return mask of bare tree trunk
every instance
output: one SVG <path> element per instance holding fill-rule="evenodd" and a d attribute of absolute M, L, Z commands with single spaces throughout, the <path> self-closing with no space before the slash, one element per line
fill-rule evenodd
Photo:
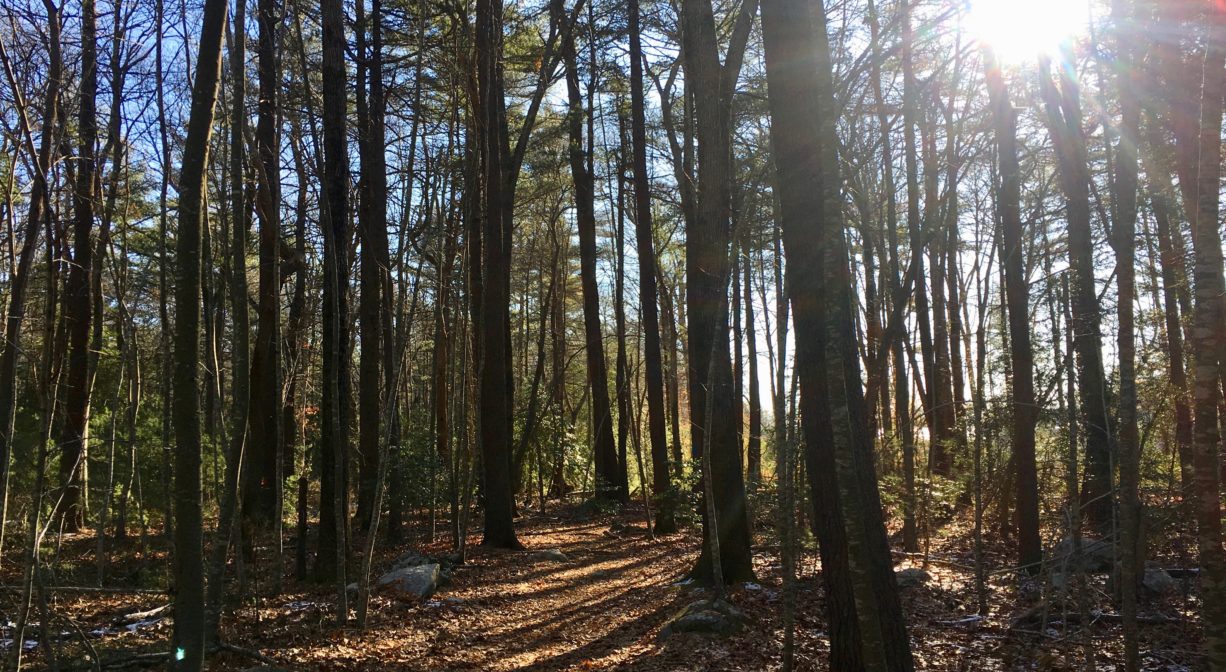
<path fill-rule="evenodd" d="M 745 332 L 747 341 L 749 388 L 749 413 L 747 457 L 747 470 L 750 483 L 755 486 L 761 481 L 761 434 L 762 417 L 758 370 L 755 316 L 753 304 L 751 273 L 752 262 L 747 249 L 743 259 L 744 269 L 744 286 Z"/>
<path fill-rule="evenodd" d="M 763 5 L 763 33 L 769 91 L 772 143 L 777 170 L 782 232 L 786 249 L 799 259 L 818 251 L 822 264 L 789 263 L 789 294 L 794 306 L 797 331 L 797 371 L 800 382 L 801 421 L 812 458 L 808 469 L 838 474 L 832 493 L 813 488 L 814 501 L 833 504 L 820 510 L 819 518 L 834 517 L 845 530 L 849 572 L 859 633 L 841 646 L 858 646 L 864 658 L 835 665 L 841 669 L 912 670 L 913 664 L 898 595 L 881 510 L 854 334 L 851 287 L 836 138 L 834 88 L 823 4 L 813 7 L 799 0 L 768 0 Z"/>
<path fill-rule="evenodd" d="M 480 248 L 469 247 L 480 254 L 469 260 L 480 281 L 469 289 L 480 294 L 475 301 L 478 311 L 474 325 L 478 347 L 479 419 L 486 515 L 483 544 L 496 547 L 520 548 L 513 522 L 514 503 L 511 474 L 510 424 L 512 417 L 511 388 L 509 384 L 512 360 L 509 341 L 510 201 L 504 163 L 507 156 L 501 55 L 503 19 L 502 0 L 478 0 L 476 7 L 476 38 L 479 129 L 478 148 L 483 161 L 481 180 L 482 205 L 476 228 L 480 234 Z"/>
<path fill-rule="evenodd" d="M 1226 669 L 1226 556 L 1222 544 L 1221 499 L 1219 476 L 1220 435 L 1218 409 L 1221 400 L 1219 384 L 1223 363 L 1221 356 L 1226 341 L 1221 332 L 1224 293 L 1222 243 L 1218 224 L 1222 117 L 1224 86 L 1223 70 L 1226 65 L 1226 12 L 1219 7 L 1211 10 L 1203 67 L 1196 190 L 1196 215 L 1193 221 L 1195 260 L 1193 277 L 1195 297 L 1191 343 L 1194 357 L 1193 377 L 1194 423 L 1193 454 L 1196 501 L 1197 537 L 1201 564 L 1200 583 L 1203 609 L 1204 645 L 1207 667 L 1214 670 Z"/>
<path fill-rule="evenodd" d="M 349 552 L 348 457 L 349 453 L 350 351 L 348 331 L 345 327 L 349 314 L 348 279 L 351 232 L 349 218 L 349 165 L 346 128 L 347 86 L 344 9 L 340 0 L 321 0 L 323 125 L 323 193 L 321 207 L 321 227 L 324 233 L 323 370 L 322 426 L 320 439 L 321 473 L 320 525 L 315 570 L 318 579 L 334 581 L 337 591 L 337 622 L 343 624 L 348 620 L 347 584 Z"/>
<path fill-rule="evenodd" d="M 1000 214 L 1002 258 L 1008 314 L 1010 352 L 1013 374 L 1011 378 L 1013 407 L 1013 452 L 1017 468 L 1017 485 L 1018 562 L 1030 572 L 1037 572 L 1043 556 L 1040 534 L 1038 485 L 1035 455 L 1035 429 L 1038 417 L 1033 384 L 1034 361 L 1030 338 L 1031 323 L 1029 303 L 1029 283 L 1025 274 L 1026 265 L 1023 256 L 1023 228 L 1020 209 L 1020 187 L 1021 181 L 1016 142 L 1016 114 L 1009 97 L 999 65 L 991 51 L 987 50 L 984 55 L 986 75 L 996 139 L 999 176 L 997 207 Z"/>
<path fill-rule="evenodd" d="M 68 365 L 65 381 L 65 415 L 61 438 L 60 475 L 64 490 L 56 513 L 64 531 L 76 532 L 84 522 L 81 504 L 83 466 L 87 456 L 88 425 L 90 397 L 89 370 L 92 305 L 90 288 L 94 271 L 92 233 L 96 206 L 96 145 L 98 131 L 95 100 L 98 90 L 96 13 L 94 0 L 83 0 L 81 15 L 81 75 L 78 132 L 79 143 L 73 199 L 74 220 L 73 227 L 74 249 L 65 290 L 69 341 Z"/>
<path fill-rule="evenodd" d="M 249 434 L 251 451 L 244 465 L 243 503 L 246 537 L 250 544 L 258 531 L 279 530 L 278 520 L 281 515 L 282 433 L 284 429 L 281 421 L 282 369 L 280 359 L 280 211 L 281 191 L 279 113 L 279 72 L 277 56 L 279 13 L 275 0 L 259 0 L 257 9 L 258 39 L 257 45 L 258 107 L 255 134 L 256 210 L 258 217 L 258 271 L 257 328 L 250 366 Z M 275 539 L 273 543 L 279 549 L 281 540 Z"/>
<path fill-rule="evenodd" d="M 584 151 L 583 120 L 589 112 L 584 110 L 580 89 L 573 31 L 568 30 L 563 37 L 562 52 L 565 66 L 569 106 L 567 120 L 569 135 L 569 157 L 572 176 L 575 186 L 576 217 L 580 247 L 582 293 L 588 377 L 592 395 L 592 422 L 595 430 L 594 441 L 596 498 L 623 501 L 624 495 L 619 486 L 617 449 L 615 442 L 600 318 L 599 298 L 596 274 L 596 226 L 594 210 L 594 184 Z"/>
<path fill-rule="evenodd" d="M 197 76 L 193 84 L 192 100 L 179 183 L 179 219 L 176 246 L 177 273 L 175 289 L 176 318 L 173 422 L 176 432 L 174 509 L 176 517 L 174 540 L 175 630 L 173 638 L 176 653 L 171 662 L 171 669 L 196 672 L 203 669 L 205 639 L 202 493 L 200 473 L 201 461 L 201 437 L 198 388 L 201 263 L 201 233 L 205 219 L 203 205 L 206 188 L 205 169 L 221 70 L 221 42 L 226 20 L 226 3 L 222 0 L 206 0 L 198 50 Z"/>
<path fill-rule="evenodd" d="M 7 517 L 16 403 L 16 364 L 21 348 L 27 289 L 38 245 L 39 228 L 46 223 L 51 211 L 50 190 L 48 184 L 48 172 L 54 159 L 59 93 L 62 84 L 63 66 L 60 38 L 60 9 L 50 0 L 44 3 L 47 16 L 48 63 L 42 114 L 42 130 L 37 154 L 32 146 L 30 124 L 23 105 L 19 116 L 27 149 L 34 164 L 34 176 L 27 219 L 23 231 L 21 253 L 9 285 L 9 300 L 5 316 L 3 344 L 0 348 L 0 551 L 2 549 Z M 20 92 L 7 52 L 0 45 L 0 53 L 4 58 L 5 75 L 15 96 Z"/>
<path fill-rule="evenodd" d="M 1101 351 L 1100 312 L 1094 272 L 1089 193 L 1089 169 L 1081 124 L 1082 116 L 1077 85 L 1065 69 L 1061 69 L 1059 92 L 1053 83 L 1048 59 L 1041 62 L 1040 82 L 1049 129 L 1057 155 L 1060 183 L 1066 199 L 1070 266 L 1075 279 L 1072 305 L 1081 407 L 1086 433 L 1086 483 L 1082 495 L 1085 503 L 1084 512 L 1093 526 L 1101 532 L 1110 532 L 1113 518 L 1112 493 L 1112 462 L 1107 410 L 1106 384 Z"/>
<path fill-rule="evenodd" d="M 720 62 L 712 6 L 708 0 L 688 0 L 682 4 L 682 52 L 686 68 L 687 86 L 704 93 L 693 97 L 698 158 L 696 217 L 686 230 L 686 261 L 689 362 L 689 387 L 692 452 L 706 460 L 705 447 L 710 446 L 710 490 L 715 501 L 703 508 L 717 511 L 717 522 L 704 513 L 704 543 L 692 575 L 704 581 L 715 580 L 711 547 L 720 548 L 723 579 L 731 584 L 752 579 L 753 573 L 741 458 L 736 431 L 733 374 L 728 338 L 728 311 L 726 307 L 729 279 L 730 209 L 731 199 L 730 105 L 756 4 L 753 0 L 742 4 L 723 66 Z M 711 540 L 713 533 L 719 536 L 718 545 Z"/>
<path fill-rule="evenodd" d="M 676 531 L 675 513 L 671 502 L 662 502 L 671 488 L 667 441 L 665 429 L 664 374 L 658 306 L 657 268 L 649 175 L 647 165 L 645 106 L 639 0 L 630 0 L 628 4 L 630 52 L 631 134 L 636 245 L 639 274 L 640 319 L 643 338 L 648 429 L 653 479 L 652 487 L 657 509 L 654 531 L 665 534 Z"/>
<path fill-rule="evenodd" d="M 1138 62 L 1132 43 L 1138 37 L 1137 30 L 1125 27 L 1138 16 L 1129 0 L 1113 0 L 1112 11 L 1115 24 L 1116 58 L 1119 65 L 1117 87 L 1121 109 L 1120 136 L 1116 149 L 1112 216 L 1118 292 L 1119 407 L 1119 430 L 1118 434 L 1120 543 L 1121 570 L 1119 576 L 1126 671 L 1135 672 L 1140 664 L 1137 613 L 1138 587 L 1144 564 L 1144 553 L 1141 547 L 1142 507 L 1139 494 L 1141 449 L 1137 416 L 1136 349 L 1134 302 L 1136 297 L 1135 264 L 1138 176 L 1138 151 L 1140 118 Z"/>

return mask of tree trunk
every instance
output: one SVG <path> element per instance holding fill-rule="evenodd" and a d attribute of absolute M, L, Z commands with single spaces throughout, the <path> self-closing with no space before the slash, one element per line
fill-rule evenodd
<path fill-rule="evenodd" d="M 682 48 L 688 86 L 704 94 L 693 96 L 698 168 L 696 216 L 686 229 L 686 258 L 691 448 L 701 458 L 704 446 L 710 446 L 710 490 L 714 495 L 713 507 L 703 506 L 705 544 L 691 575 L 709 583 L 715 576 L 710 539 L 713 532 L 719 536 L 720 562 L 724 581 L 734 583 L 752 579 L 753 572 L 740 450 L 734 415 L 736 411 L 728 329 L 729 246 L 734 235 L 730 228 L 731 163 L 729 114 L 732 94 L 756 4 L 753 0 L 743 3 L 724 66 L 720 66 L 712 6 L 709 0 L 687 0 L 682 3 L 683 43 Z M 716 510 L 716 521 L 711 520 L 706 510 Z"/>
<path fill-rule="evenodd" d="M 789 263 L 789 294 L 795 311 L 797 354 L 802 426 L 813 457 L 808 468 L 836 474 L 837 486 L 813 490 L 814 502 L 829 502 L 842 509 L 839 520 L 845 528 L 855 614 L 860 627 L 857 639 L 864 659 L 835 665 L 841 669 L 912 670 L 913 666 L 881 513 L 854 332 L 850 276 L 842 210 L 841 177 L 836 151 L 834 88 L 823 4 L 813 7 L 799 0 L 767 0 L 763 5 L 763 32 L 770 103 L 772 144 L 778 176 L 781 222 L 785 248 L 798 259 L 818 252 L 822 264 Z M 836 509 L 819 509 L 821 518 L 834 517 Z M 845 618 L 844 613 L 832 612 L 832 624 Z"/>
<path fill-rule="evenodd" d="M 321 409 L 320 455 L 321 485 L 318 545 L 315 568 L 316 578 L 321 581 L 333 581 L 337 588 L 337 619 L 341 624 L 348 620 L 348 608 L 345 587 L 348 581 L 349 539 L 348 473 L 350 396 L 348 271 L 351 236 L 349 217 L 349 158 L 346 126 L 347 78 L 344 54 L 346 44 L 343 6 L 339 0 L 321 0 L 322 47 L 323 141 L 323 189 L 320 220 L 324 241 L 323 342 L 323 389 Z"/>
<path fill-rule="evenodd" d="M 1222 242 L 1218 227 L 1222 116 L 1224 87 L 1223 70 L 1226 65 L 1226 13 L 1220 8 L 1210 9 L 1208 37 L 1203 66 L 1196 190 L 1196 217 L 1193 222 L 1195 260 L 1193 277 L 1195 298 L 1191 344 L 1193 350 L 1194 450 L 1193 454 L 1202 599 L 1206 664 L 1210 670 L 1226 669 L 1226 555 L 1223 551 L 1222 538 L 1219 448 L 1221 439 L 1219 427 L 1221 352 L 1226 341 L 1222 334 L 1224 284 L 1222 274 Z"/>
<path fill-rule="evenodd" d="M 647 165 L 647 149 L 639 0 L 629 0 L 628 6 L 630 47 L 631 133 L 636 246 L 639 276 L 640 321 L 643 338 L 648 430 L 653 478 L 652 487 L 657 509 L 655 528 L 657 533 L 667 534 L 676 530 L 675 513 L 671 504 L 663 502 L 671 487 L 667 442 L 665 428 L 664 379 L 659 318 L 654 227 L 651 205 L 650 178 Z"/>
<path fill-rule="evenodd" d="M 1042 558 L 1040 531 L 1038 485 L 1035 452 L 1035 429 L 1038 417 L 1033 382 L 1034 363 L 1030 337 L 1029 283 L 1025 273 L 1026 264 L 1023 258 L 1023 227 L 1020 208 L 1020 188 L 1021 182 L 1016 139 L 1016 113 L 1010 100 L 1000 67 L 991 51 L 985 50 L 984 56 L 986 76 L 996 140 L 999 177 L 997 204 L 1000 219 L 1005 290 L 1007 299 L 1010 351 L 1013 374 L 1011 378 L 1013 434 L 1013 453 L 1017 468 L 1016 485 L 1019 564 L 1032 573 L 1039 571 Z"/>
<path fill-rule="evenodd" d="M 911 248 L 911 262 L 916 276 L 914 303 L 914 311 L 923 363 L 923 381 L 915 384 L 931 389 L 936 375 L 935 358 L 928 296 L 925 279 L 924 260 L 926 241 L 921 228 L 919 169 L 916 146 L 916 127 L 920 122 L 916 99 L 918 86 L 914 71 L 913 56 L 914 38 L 910 3 L 904 3 L 901 52 L 903 75 L 903 119 L 907 205 L 907 227 Z M 937 440 L 936 419 L 931 395 L 920 392 L 920 399 L 929 433 L 930 448 L 929 461 L 930 469 L 940 461 L 942 448 Z"/>
<path fill-rule="evenodd" d="M 759 384 L 755 319 L 752 290 L 751 271 L 751 260 L 747 249 L 743 260 L 744 268 L 744 286 L 745 332 L 748 352 L 749 402 L 747 460 L 748 481 L 755 486 L 761 481 L 761 434 L 762 414 Z"/>
<path fill-rule="evenodd" d="M 86 461 L 90 396 L 89 370 L 92 305 L 90 291 L 94 269 L 91 236 L 95 214 L 97 167 L 95 153 L 97 139 L 96 96 L 98 90 L 96 12 L 94 0 L 84 0 L 81 12 L 81 75 L 78 129 L 79 146 L 76 165 L 76 182 L 73 192 L 73 256 L 65 287 L 66 313 L 69 347 L 65 392 L 64 424 L 61 437 L 60 476 L 64 488 L 57 512 L 65 532 L 76 532 L 84 522 L 81 504 L 82 475 Z"/>
<path fill-rule="evenodd" d="M 60 12 L 53 3 L 47 1 L 47 40 L 49 55 L 42 113 L 42 131 L 37 155 L 32 146 L 27 148 L 34 164 L 34 176 L 28 213 L 22 235 L 22 246 L 16 269 L 9 284 L 9 299 L 4 322 L 3 343 L 0 347 L 0 526 L 7 525 L 8 501 L 16 406 L 16 360 L 22 348 L 22 330 L 26 312 L 26 294 L 38 244 L 39 231 L 52 211 L 47 174 L 54 159 L 59 93 L 62 84 L 63 66 L 60 38 Z M 5 73 L 12 91 L 19 91 L 9 58 L 5 52 Z M 20 119 L 28 139 L 29 121 L 23 110 Z M 0 529 L 0 543 L 5 536 Z"/>
<path fill-rule="evenodd" d="M 1082 493 L 1084 512 L 1093 528 L 1109 534 L 1113 516 L 1112 477 L 1112 461 L 1107 410 L 1106 383 L 1101 351 L 1100 314 L 1094 271 L 1089 187 L 1090 181 L 1079 96 L 1077 85 L 1065 69 L 1061 68 L 1059 92 L 1052 81 L 1049 61 L 1045 58 L 1041 64 L 1040 82 L 1049 131 L 1056 151 L 1060 184 L 1066 200 L 1070 267 L 1074 279 L 1072 307 L 1082 417 L 1085 425 L 1085 486 Z"/>
<path fill-rule="evenodd" d="M 250 367 L 249 437 L 251 446 L 244 486 L 244 517 L 253 529 L 279 529 L 284 458 L 281 454 L 284 445 L 281 434 L 286 429 L 280 420 L 283 373 L 280 358 L 280 223 L 281 185 L 277 43 L 278 7 L 275 0 L 258 0 L 257 21 L 259 32 L 257 46 L 258 114 L 255 132 L 256 206 L 258 217 L 258 288 L 256 337 Z M 251 534 L 244 536 L 251 543 Z"/>
<path fill-rule="evenodd" d="M 1132 43 L 1138 36 L 1137 29 L 1125 27 L 1138 17 L 1129 0 L 1113 0 L 1112 12 L 1115 25 L 1116 55 L 1118 65 L 1117 86 L 1121 110 L 1120 133 L 1114 165 L 1112 213 L 1118 294 L 1119 408 L 1118 422 L 1120 548 L 1121 570 L 1119 575 L 1120 607 L 1123 622 L 1125 669 L 1134 672 L 1139 669 L 1137 606 L 1139 581 L 1144 567 L 1144 555 L 1141 548 L 1142 508 L 1139 494 L 1141 449 L 1137 415 L 1136 346 L 1134 303 L 1136 297 L 1135 268 L 1140 107 L 1138 98 L 1139 66 Z"/>
<path fill-rule="evenodd" d="M 596 275 L 596 226 L 594 208 L 594 182 L 585 157 L 582 126 L 585 115 L 580 89 L 573 32 L 569 29 L 563 37 L 563 60 L 565 65 L 569 106 L 567 118 L 570 166 L 575 188 L 576 219 L 579 236 L 585 343 L 589 384 L 592 392 L 591 412 L 594 431 L 595 487 L 597 499 L 624 501 L 624 494 L 619 486 L 617 447 L 615 441 L 600 320 L 599 294 Z"/>
<path fill-rule="evenodd" d="M 509 319 L 510 220 L 504 172 L 506 154 L 502 64 L 502 0 L 478 0 L 476 8 L 476 36 L 479 127 L 479 150 L 483 159 L 482 190 L 484 207 L 480 210 L 480 256 L 472 259 L 473 266 L 480 266 L 477 331 L 479 384 L 479 419 L 485 505 L 485 527 L 483 545 L 505 548 L 521 548 L 513 524 L 514 504 L 511 473 L 511 438 L 509 431 L 512 415 L 510 378 Z"/>
<path fill-rule="evenodd" d="M 173 560 L 175 626 L 173 640 L 176 653 L 171 662 L 172 669 L 193 672 L 203 669 L 205 639 L 202 493 L 200 472 L 201 462 L 201 431 L 198 388 L 201 263 L 201 233 L 204 223 L 204 198 L 207 185 L 205 169 L 221 70 L 221 44 L 226 18 L 226 3 L 222 0 L 206 0 L 203 13 L 197 65 L 179 183 L 179 218 L 176 245 L 176 270 L 175 298 L 176 312 L 173 423 L 176 432 L 174 507 L 176 517 Z"/>

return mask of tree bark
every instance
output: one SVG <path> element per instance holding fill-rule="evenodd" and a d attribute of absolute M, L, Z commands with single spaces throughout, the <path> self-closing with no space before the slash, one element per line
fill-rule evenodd
<path fill-rule="evenodd" d="M 741 457 L 736 430 L 733 373 L 728 332 L 729 247 L 733 236 L 730 227 L 731 164 L 729 115 L 730 103 L 752 18 L 756 10 L 756 0 L 743 2 L 724 66 L 720 65 L 712 6 L 709 0 L 684 0 L 681 10 L 683 28 L 682 53 L 686 68 L 687 86 L 704 93 L 693 97 L 697 152 L 696 216 L 686 230 L 686 259 L 691 447 L 697 457 L 703 457 L 703 447 L 710 445 L 711 487 L 716 521 L 710 520 L 704 505 L 704 548 L 691 575 L 709 583 L 715 575 L 711 552 L 710 534 L 717 533 L 723 579 L 730 584 L 752 579 L 753 573 Z"/>
<path fill-rule="evenodd" d="M 56 130 L 58 125 L 58 101 L 63 75 L 63 64 L 60 40 L 60 11 L 51 1 L 44 3 L 47 16 L 48 65 L 41 118 L 42 122 L 39 147 L 36 154 L 30 142 L 29 120 L 22 109 L 20 119 L 34 166 L 34 175 L 27 218 L 22 233 L 22 246 L 15 271 L 9 284 L 9 298 L 5 316 L 3 345 L 0 349 L 0 525 L 6 525 L 16 406 L 16 360 L 22 348 L 22 330 L 26 312 L 26 294 L 38 244 L 39 231 L 51 211 L 48 171 L 54 159 Z M 19 90 L 7 52 L 4 56 L 5 73 L 11 89 L 16 95 Z M 0 530 L 0 542 L 5 537 Z"/>
<path fill-rule="evenodd" d="M 96 10 L 94 0 L 83 0 L 81 14 L 81 82 L 77 133 L 79 142 L 73 198 L 73 256 L 65 287 L 66 314 L 69 348 L 65 389 L 64 423 L 61 436 L 60 477 L 64 488 L 57 511 L 64 532 L 75 532 L 83 525 L 82 494 L 82 475 L 87 457 L 88 425 L 91 388 L 89 383 L 90 329 L 92 315 L 91 286 L 94 269 L 91 235 L 96 206 L 96 146 L 98 132 L 96 98 L 98 92 Z"/>
<path fill-rule="evenodd" d="M 478 0 L 476 7 L 476 36 L 479 132 L 478 142 L 483 164 L 481 179 L 482 205 L 477 226 L 480 233 L 479 257 L 473 258 L 473 266 L 480 266 L 477 330 L 480 414 L 479 419 L 485 505 L 485 527 L 483 545 L 505 548 L 521 548 L 513 524 L 514 505 L 511 473 L 511 438 L 509 431 L 512 415 L 510 376 L 511 360 L 509 333 L 510 207 L 503 169 L 507 159 L 502 67 L 502 0 Z"/>
<path fill-rule="evenodd" d="M 280 359 L 280 299 L 281 277 L 279 263 L 281 186 L 277 41 L 278 9 L 276 0 L 259 0 L 257 11 L 258 38 L 257 47 L 258 105 L 255 139 L 256 191 L 255 197 L 258 220 L 258 289 L 256 334 L 250 369 L 249 439 L 251 448 L 244 488 L 245 519 L 256 529 L 279 528 L 284 457 L 282 434 L 286 429 L 280 420 L 283 370 Z"/>
<path fill-rule="evenodd" d="M 323 389 L 321 409 L 320 456 L 321 475 L 320 518 L 315 573 L 317 580 L 335 582 L 337 589 L 337 620 L 343 624 L 349 618 L 346 591 L 350 542 L 349 537 L 348 475 L 350 396 L 349 331 L 346 327 L 349 314 L 348 280 L 351 233 L 349 218 L 349 158 L 346 126 L 347 80 L 345 61 L 344 9 L 340 0 L 321 0 L 322 47 L 323 141 L 323 189 L 320 220 L 324 241 L 323 342 Z"/>
<path fill-rule="evenodd" d="M 196 77 L 193 84 L 191 106 L 179 183 L 179 218 L 176 245 L 176 270 L 175 299 L 176 311 L 173 422 L 176 436 L 174 506 L 175 515 L 173 564 L 175 625 L 173 639 L 175 654 L 171 659 L 171 669 L 193 672 L 203 669 L 205 639 L 202 493 L 201 482 L 201 430 L 198 386 L 201 265 L 201 235 L 205 215 L 203 206 L 207 184 L 205 170 L 221 68 L 221 44 L 226 18 L 226 3 L 222 0 L 206 0 L 202 20 Z"/>
<path fill-rule="evenodd" d="M 763 5 L 763 32 L 769 93 L 772 144 L 778 175 L 781 223 L 785 249 L 798 259 L 818 253 L 820 264 L 789 263 L 789 294 L 795 313 L 802 427 L 811 454 L 809 472 L 836 474 L 836 486 L 813 490 L 814 502 L 828 502 L 839 508 L 819 509 L 815 517 L 834 517 L 844 528 L 856 618 L 861 659 L 835 664 L 841 669 L 912 670 L 913 666 L 881 513 L 854 332 L 854 320 L 837 148 L 834 89 L 823 4 L 813 7 L 800 0 L 767 0 Z"/>
<path fill-rule="evenodd" d="M 1100 312 L 1094 270 L 1089 186 L 1090 181 L 1078 88 L 1067 70 L 1061 69 L 1059 92 L 1052 80 L 1049 60 L 1043 59 L 1040 68 L 1040 84 L 1049 130 L 1057 156 L 1059 180 L 1066 202 L 1070 267 L 1074 279 L 1072 306 L 1082 419 L 1085 425 L 1085 486 L 1082 493 L 1084 513 L 1094 528 L 1109 534 L 1113 516 L 1112 475 L 1112 460 L 1107 410 L 1106 383 L 1101 351 Z"/>
<path fill-rule="evenodd" d="M 639 282 L 640 316 L 643 339 L 648 428 L 653 479 L 652 487 L 657 509 L 655 527 L 657 533 L 666 534 L 676 531 L 675 513 L 671 505 L 662 501 L 671 488 L 667 441 L 665 428 L 664 375 L 659 318 L 654 225 L 651 207 L 650 177 L 648 173 L 643 63 L 639 0 L 628 0 L 630 62 L 632 167 Z"/>
<path fill-rule="evenodd" d="M 999 64 L 991 50 L 984 50 L 985 71 L 997 146 L 999 184 L 996 197 L 1001 229 L 1003 268 L 1007 301 L 1010 353 L 1013 374 L 1011 378 L 1013 453 L 1017 467 L 1016 486 L 1019 564 L 1032 573 L 1039 571 L 1042 557 L 1040 532 L 1038 484 L 1035 451 L 1035 429 L 1038 417 L 1033 382 L 1034 363 L 1030 337 L 1029 283 L 1025 273 L 1026 264 L 1023 255 L 1023 227 L 1020 208 L 1021 175 L 1018 160 L 1016 132 L 1017 120 Z"/>
<path fill-rule="evenodd" d="M 1218 227 L 1222 116 L 1224 88 L 1223 71 L 1226 66 L 1226 12 L 1221 8 L 1213 8 L 1208 17 L 1209 25 L 1202 72 L 1197 178 L 1194 186 L 1197 207 L 1193 224 L 1195 261 L 1193 272 L 1195 299 L 1190 340 L 1193 351 L 1194 462 L 1197 532 L 1201 570 L 1200 585 L 1202 596 L 1205 652 L 1207 667 L 1214 670 L 1226 669 L 1226 554 L 1223 550 L 1222 537 L 1219 449 L 1221 438 L 1219 426 L 1221 355 L 1226 340 L 1222 337 L 1223 298 L 1226 288 L 1222 275 L 1222 242 Z"/>

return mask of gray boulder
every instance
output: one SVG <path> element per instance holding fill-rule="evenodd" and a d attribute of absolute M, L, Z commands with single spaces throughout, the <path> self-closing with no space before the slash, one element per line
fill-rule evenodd
<path fill-rule="evenodd" d="M 392 570 L 378 579 L 377 584 L 380 588 L 392 594 L 398 599 L 407 601 L 429 597 L 437 590 L 440 580 L 440 568 L 438 564 L 431 563 Z"/>
<path fill-rule="evenodd" d="M 908 589 L 920 587 L 931 580 L 931 576 L 925 569 L 913 567 L 897 570 L 895 574 L 898 587 L 901 589 Z"/>
<path fill-rule="evenodd" d="M 557 549 L 548 549 L 535 552 L 531 554 L 531 558 L 536 561 L 541 561 L 565 563 L 570 561 L 569 557 L 564 553 Z"/>
<path fill-rule="evenodd" d="M 737 632 L 743 627 L 747 617 L 743 612 L 725 600 L 708 600 L 704 599 L 690 604 L 672 617 L 665 625 L 658 636 L 661 640 L 677 633 L 694 633 L 721 636 Z"/>
<path fill-rule="evenodd" d="M 1091 537 L 1081 537 L 1081 571 L 1089 573 L 1102 573 L 1112 571 L 1115 559 L 1114 545 L 1111 540 Z M 1073 564 L 1073 542 L 1071 537 L 1067 537 L 1057 544 L 1048 555 L 1048 561 L 1059 571 L 1066 569 L 1077 569 Z"/>
<path fill-rule="evenodd" d="M 1145 589 L 1150 592 L 1157 595 L 1167 595 L 1172 594 L 1178 591 L 1178 583 L 1167 571 L 1157 568 L 1147 568 L 1144 573 L 1142 584 Z"/>

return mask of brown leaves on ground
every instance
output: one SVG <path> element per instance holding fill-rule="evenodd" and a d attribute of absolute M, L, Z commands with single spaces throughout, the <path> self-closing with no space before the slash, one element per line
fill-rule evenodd
<path fill-rule="evenodd" d="M 782 596 L 777 548 L 763 545 L 754 550 L 758 582 L 733 588 L 730 599 L 751 617 L 746 629 L 726 639 L 682 633 L 661 641 L 659 631 L 672 615 L 701 596 L 700 590 L 683 582 L 701 542 L 694 532 L 649 539 L 640 514 L 584 519 L 568 508 L 544 515 L 529 514 L 519 521 L 520 538 L 528 551 L 504 551 L 471 546 L 467 563 L 455 569 L 451 583 L 429 599 L 408 603 L 374 592 L 365 631 L 334 625 L 334 595 L 329 586 L 288 582 L 283 595 L 235 602 L 224 620 L 225 641 L 263 654 L 288 670 L 758 670 L 779 668 L 782 648 Z M 1091 581 L 1086 590 L 1095 621 L 1090 628 L 1079 627 L 1068 606 L 1055 601 L 1036 623 L 1017 624 L 1017 616 L 1034 610 L 1044 594 L 1043 583 L 1002 571 L 989 577 L 991 611 L 985 619 L 977 617 L 968 526 L 956 517 L 933 539 L 928 582 L 901 592 L 918 670 L 1081 669 L 1088 650 L 1100 669 L 1111 669 L 1122 660 L 1121 634 L 1104 576 Z M 167 603 L 165 595 L 57 594 L 50 605 L 63 643 L 62 660 L 89 669 L 79 634 L 109 627 L 89 643 L 103 660 L 121 662 L 169 647 L 170 619 L 157 620 L 129 629 L 122 616 Z M 1172 622 L 1142 625 L 1145 669 L 1191 669 L 1199 636 L 1192 597 L 1147 598 L 1141 613 L 1166 615 Z M 819 566 L 811 547 L 798 565 L 796 669 L 828 670 L 828 649 Z M 235 652 L 222 652 L 211 660 L 209 670 L 250 670 L 256 662 Z M 67 541 L 62 553 L 88 568 L 93 539 Z M 271 584 L 258 556 L 248 571 L 250 591 L 264 594 Z M 1008 567 L 1009 545 L 998 542 L 987 546 L 989 567 Z M 375 577 L 411 545 L 381 551 L 374 564 Z M 436 557 L 448 554 L 449 543 L 441 541 L 415 549 Z M 560 549 L 569 561 L 555 562 L 532 555 L 541 549 Z M 115 569 L 138 566 L 120 549 Z M 899 568 L 920 565 L 920 558 L 900 558 Z M 30 659 L 42 665 L 42 646 Z M 4 613 L 12 619 L 10 595 Z"/>

